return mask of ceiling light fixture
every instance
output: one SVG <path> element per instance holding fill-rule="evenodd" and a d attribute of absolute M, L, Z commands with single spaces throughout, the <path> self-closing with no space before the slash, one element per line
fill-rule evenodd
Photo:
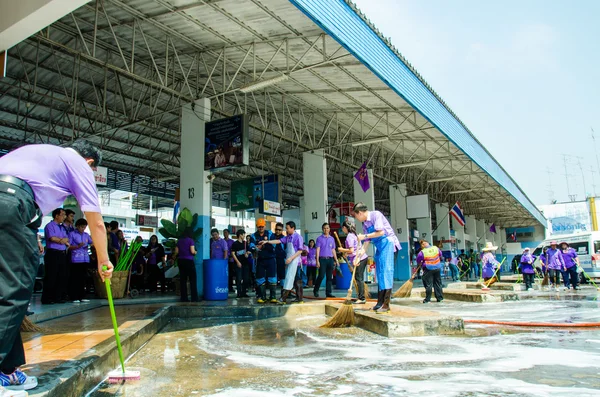
<path fill-rule="evenodd" d="M 424 161 L 419 161 L 409 162 L 401 164 L 396 165 L 397 168 L 405 168 L 419 166 L 424 166 L 428 164 L 429 162 L 429 160 L 422 160 Z"/>
<path fill-rule="evenodd" d="M 449 181 L 454 179 L 454 176 L 449 176 L 451 177 L 443 177 L 430 179 L 426 182 L 430 183 L 433 183 Z"/>
<path fill-rule="evenodd" d="M 450 191 L 449 194 L 458 194 L 469 193 L 473 191 L 473 189 L 463 189 L 465 190 L 460 190 Z"/>
<path fill-rule="evenodd" d="M 366 139 L 368 140 L 359 141 L 351 143 L 352 146 L 354 147 L 359 146 L 373 144 L 387 141 L 390 139 L 387 137 L 378 137 L 380 138 Z"/>
<path fill-rule="evenodd" d="M 289 79 L 289 76 L 285 74 L 279 76 L 268 79 L 252 82 L 239 88 L 239 91 L 245 94 L 261 90 L 265 88 L 285 81 Z"/>

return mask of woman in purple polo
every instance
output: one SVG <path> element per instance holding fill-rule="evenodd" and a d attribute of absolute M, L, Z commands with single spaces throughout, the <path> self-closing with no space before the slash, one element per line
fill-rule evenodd
<path fill-rule="evenodd" d="M 308 287 L 313 287 L 317 276 L 317 270 L 316 251 L 315 240 L 311 239 L 308 244 L 307 263 L 307 281 Z"/>
<path fill-rule="evenodd" d="M 535 276 L 535 270 L 533 266 L 533 261 L 534 263 L 535 257 L 531 253 L 529 248 L 525 248 L 522 254 L 520 264 L 521 271 L 523 275 L 523 280 L 526 286 L 526 292 L 533 288 L 533 284 Z"/>
<path fill-rule="evenodd" d="M 92 244 L 92 240 L 89 234 L 85 232 L 88 222 L 82 218 L 75 223 L 75 230 L 69 233 L 69 248 L 71 256 L 70 265 L 69 283 L 70 289 L 70 297 L 74 303 L 89 302 L 89 300 L 84 299 L 85 293 L 85 276 L 90 262 L 90 258 L 88 248 Z"/>
<path fill-rule="evenodd" d="M 566 270 L 565 263 L 564 259 L 560 251 L 557 247 L 557 241 L 552 241 L 549 248 L 546 253 L 547 257 L 547 261 L 549 272 L 549 280 L 551 284 L 551 288 L 555 288 L 556 291 L 560 291 L 559 290 L 561 271 Z"/>
<path fill-rule="evenodd" d="M 573 290 L 578 290 L 578 279 L 577 266 L 579 265 L 579 261 L 577 253 L 575 249 L 571 248 L 567 242 L 561 242 L 560 246 L 561 248 L 561 255 L 564 261 L 563 276 L 564 281 L 565 289 L 570 289 L 569 280 Z"/>

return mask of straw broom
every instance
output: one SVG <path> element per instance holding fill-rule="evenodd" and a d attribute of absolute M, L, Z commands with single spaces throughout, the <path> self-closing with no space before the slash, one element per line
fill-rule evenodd
<path fill-rule="evenodd" d="M 351 326 L 355 324 L 355 317 L 354 310 L 352 306 L 352 291 L 355 280 L 356 267 L 357 267 L 359 256 L 357 255 L 354 260 L 353 264 L 352 281 L 346 297 L 342 305 L 338 310 L 327 322 L 320 326 L 320 328 L 333 328 L 346 327 Z"/>
<path fill-rule="evenodd" d="M 413 287 L 414 279 L 420 270 L 421 269 L 421 265 L 419 265 L 415 270 L 408 281 L 405 282 L 393 295 L 394 298 L 407 298 L 411 296 Z"/>
<path fill-rule="evenodd" d="M 368 284 L 364 281 L 364 286 L 363 291 L 364 289 L 364 295 L 366 300 L 371 299 L 371 297 L 370 292 L 368 288 Z M 336 231 L 334 231 L 334 235 L 338 244 L 341 248 L 343 248 L 340 240 L 338 235 Z M 356 280 L 354 280 L 353 283 L 356 290 L 358 291 L 358 284 Z M 347 258 L 347 254 L 344 253 L 344 258 Z"/>
<path fill-rule="evenodd" d="M 26 317 L 24 317 L 23 321 L 20 327 L 20 331 L 23 332 L 42 332 L 45 330 L 44 329 L 35 324 L 30 320 Z"/>

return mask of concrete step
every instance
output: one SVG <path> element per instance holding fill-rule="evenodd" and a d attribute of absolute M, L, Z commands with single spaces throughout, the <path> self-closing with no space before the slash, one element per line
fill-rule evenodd
<path fill-rule="evenodd" d="M 377 314 L 371 311 L 366 308 L 362 309 L 355 306 L 355 310 L 356 326 L 371 332 L 387 337 L 426 336 L 433 335 L 460 335 L 464 334 L 464 322 L 462 318 L 453 316 L 443 315 L 438 312 L 418 309 L 397 305 L 391 305 L 391 310 L 389 314 Z M 325 304 L 325 311 L 327 315 L 334 315 L 341 304 Z"/>
<path fill-rule="evenodd" d="M 525 291 L 525 286 L 521 283 L 517 284 L 513 283 L 502 282 L 498 282 L 491 285 L 490 289 L 494 291 Z M 448 286 L 449 289 L 480 289 L 484 287 L 484 284 L 480 282 L 457 282 L 453 283 L 449 283 Z"/>
<path fill-rule="evenodd" d="M 468 289 L 464 288 L 460 289 L 453 289 L 447 288 L 443 290 L 444 299 L 468 302 L 474 302 L 478 303 L 487 302 L 498 302 L 519 300 L 519 295 L 517 292 L 499 291 L 485 291 L 474 289 Z M 422 298 L 426 297 L 424 288 L 414 288 L 411 297 Z M 433 301 L 436 301 L 433 296 Z"/>

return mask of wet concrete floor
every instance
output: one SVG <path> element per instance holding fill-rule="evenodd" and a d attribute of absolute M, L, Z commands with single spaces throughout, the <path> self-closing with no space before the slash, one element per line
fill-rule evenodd
<path fill-rule="evenodd" d="M 317 327 L 325 321 L 325 316 L 307 316 L 293 319 L 280 318 L 233 324 L 217 320 L 197 319 L 175 320 L 130 359 L 129 367 L 142 370 L 142 380 L 124 385 L 101 384 L 88 395 L 93 397 L 108 396 L 312 396 L 335 395 L 372 396 L 455 396 L 460 397 L 483 396 L 600 396 L 600 330 L 575 330 L 537 329 L 476 325 L 469 325 L 466 336 L 443 336 L 386 338 L 356 328 L 342 329 L 321 329 Z M 600 321 L 600 305 L 592 296 L 587 299 L 569 299 L 563 294 L 563 298 L 480 304 L 452 302 L 430 305 L 426 309 L 473 319 L 571 322 Z"/>

